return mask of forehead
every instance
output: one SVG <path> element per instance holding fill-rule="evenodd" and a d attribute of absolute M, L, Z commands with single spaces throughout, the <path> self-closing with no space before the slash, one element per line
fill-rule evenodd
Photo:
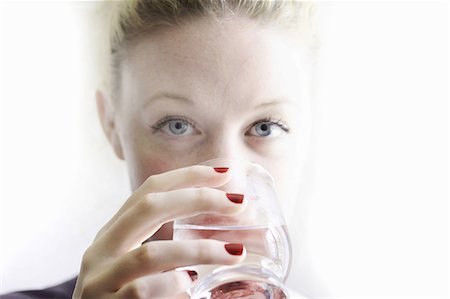
<path fill-rule="evenodd" d="M 255 101 L 263 99 L 271 99 L 280 97 L 289 98 L 295 97 L 301 91 L 302 63 L 299 49 L 288 34 L 284 33 L 280 28 L 262 27 L 252 20 L 240 18 L 218 21 L 204 19 L 195 21 L 181 27 L 166 29 L 138 41 L 129 51 L 122 65 L 121 85 L 122 97 L 134 101 L 137 105 L 141 104 L 153 94 L 163 91 L 184 95 L 196 101 L 207 99 L 210 105 L 225 104 L 234 105 L 246 103 L 251 104 Z"/>

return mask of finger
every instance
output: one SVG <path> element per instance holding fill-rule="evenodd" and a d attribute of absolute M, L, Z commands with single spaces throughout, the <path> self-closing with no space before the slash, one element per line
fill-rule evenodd
<path fill-rule="evenodd" d="M 217 187 L 222 185 L 229 181 L 231 177 L 232 170 L 221 171 L 215 170 L 218 169 L 211 166 L 199 165 L 195 165 L 176 169 L 163 173 L 154 175 L 150 177 L 139 187 L 137 191 L 143 194 L 154 192 L 161 192 L 176 189 L 205 186 L 212 187 Z"/>
<path fill-rule="evenodd" d="M 216 171 L 214 167 L 201 165 L 195 165 L 173 170 L 159 174 L 150 176 L 134 193 L 124 204 L 108 223 L 104 226 L 103 231 L 107 230 L 119 217 L 122 214 L 147 194 L 157 192 L 162 192 L 170 190 L 194 187 L 209 187 L 213 188 L 221 186 L 227 183 L 231 178 L 232 172 L 231 168 L 225 172 L 222 170 Z"/>
<path fill-rule="evenodd" d="M 119 258 L 111 266 L 98 276 L 99 284 L 106 284 L 109 291 L 110 290 L 120 289 L 123 285 L 140 277 L 151 275 L 168 269 L 201 264 L 213 264 L 230 265 L 242 262 L 246 256 L 246 251 L 244 247 L 239 245 L 231 245 L 225 242 L 213 240 L 189 240 L 187 241 L 156 241 L 147 243 Z M 230 251 L 230 245 L 233 250 Z"/>
<path fill-rule="evenodd" d="M 242 202 L 233 202 L 225 192 L 216 189 L 208 188 L 190 188 L 158 193 L 149 194 L 138 203 L 121 215 L 101 237 L 95 244 L 104 250 L 109 250 L 101 254 L 121 255 L 138 246 L 145 240 L 152 235 L 165 223 L 177 219 L 193 216 L 204 213 L 210 214 L 233 215 L 237 214 L 243 211 L 248 203 L 244 198 Z"/>
<path fill-rule="evenodd" d="M 150 176 L 135 192 L 136 196 L 135 196 L 125 203 L 124 208 L 125 209 L 135 204 L 142 197 L 149 193 L 162 192 L 176 189 L 180 189 L 196 187 L 209 187 L 213 188 L 221 186 L 227 183 L 231 178 L 232 169 L 225 172 L 217 172 L 214 167 L 201 165 L 194 165 L 173 170 L 163 173 Z"/>
<path fill-rule="evenodd" d="M 189 298 L 189 296 L 184 292 L 191 287 L 193 283 L 188 273 L 184 271 L 170 271 L 159 274 L 141 277 L 127 284 L 116 293 L 118 298 L 124 298 L 128 299 L 133 298 Z"/>

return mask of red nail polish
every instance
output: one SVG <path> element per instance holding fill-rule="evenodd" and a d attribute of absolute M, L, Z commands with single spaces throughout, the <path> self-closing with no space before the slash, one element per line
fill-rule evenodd
<path fill-rule="evenodd" d="M 227 193 L 226 195 L 228 199 L 234 203 L 239 204 L 241 204 L 243 202 L 244 196 L 243 194 L 239 194 Z"/>
<path fill-rule="evenodd" d="M 224 245 L 227 252 L 232 255 L 236 255 L 237 256 L 242 255 L 243 251 L 243 244 L 237 244 L 229 243 L 231 244 L 226 244 Z"/>
<path fill-rule="evenodd" d="M 229 168 L 227 167 L 215 167 L 214 170 L 219 173 L 225 173 L 227 172 Z"/>
<path fill-rule="evenodd" d="M 186 271 L 189 275 L 192 281 L 194 281 L 198 279 L 198 273 L 196 271 L 190 270 L 186 270 Z"/>

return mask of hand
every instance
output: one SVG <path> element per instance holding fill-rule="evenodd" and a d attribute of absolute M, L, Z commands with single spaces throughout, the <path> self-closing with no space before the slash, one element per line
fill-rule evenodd
<path fill-rule="evenodd" d="M 185 292 L 193 283 L 188 272 L 173 270 L 179 267 L 200 264 L 223 264 L 228 265 L 241 262 L 246 256 L 245 248 L 242 255 L 232 255 L 224 248 L 226 243 L 214 240 L 199 240 L 177 241 L 170 240 L 143 242 L 156 232 L 163 224 L 178 219 L 192 216 L 202 213 L 210 213 L 224 215 L 233 215 L 245 210 L 246 201 L 239 205 L 228 199 L 225 192 L 212 188 L 224 185 L 230 178 L 230 173 L 219 173 L 209 166 L 196 165 L 151 176 L 135 191 L 111 220 L 100 230 L 93 243 L 84 254 L 80 272 L 73 296 L 73 298 L 153 298 L 158 297 L 189 298 Z"/>

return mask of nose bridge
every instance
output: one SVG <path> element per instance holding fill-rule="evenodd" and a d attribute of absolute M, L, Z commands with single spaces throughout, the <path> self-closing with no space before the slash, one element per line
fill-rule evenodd
<path fill-rule="evenodd" d="M 205 155 L 212 159 L 213 158 L 242 158 L 242 153 L 241 146 L 235 136 L 229 136 L 232 134 L 217 134 L 217 136 L 213 136 L 208 143 L 208 145 L 205 150 L 206 151 Z"/>
<path fill-rule="evenodd" d="M 248 150 L 245 144 L 244 138 L 239 134 L 235 132 L 225 132 L 221 131 L 223 132 L 218 132 L 209 137 L 206 144 L 202 149 L 202 153 L 201 154 L 203 159 L 206 160 L 217 158 L 238 158 L 243 159 L 248 158 Z"/>

